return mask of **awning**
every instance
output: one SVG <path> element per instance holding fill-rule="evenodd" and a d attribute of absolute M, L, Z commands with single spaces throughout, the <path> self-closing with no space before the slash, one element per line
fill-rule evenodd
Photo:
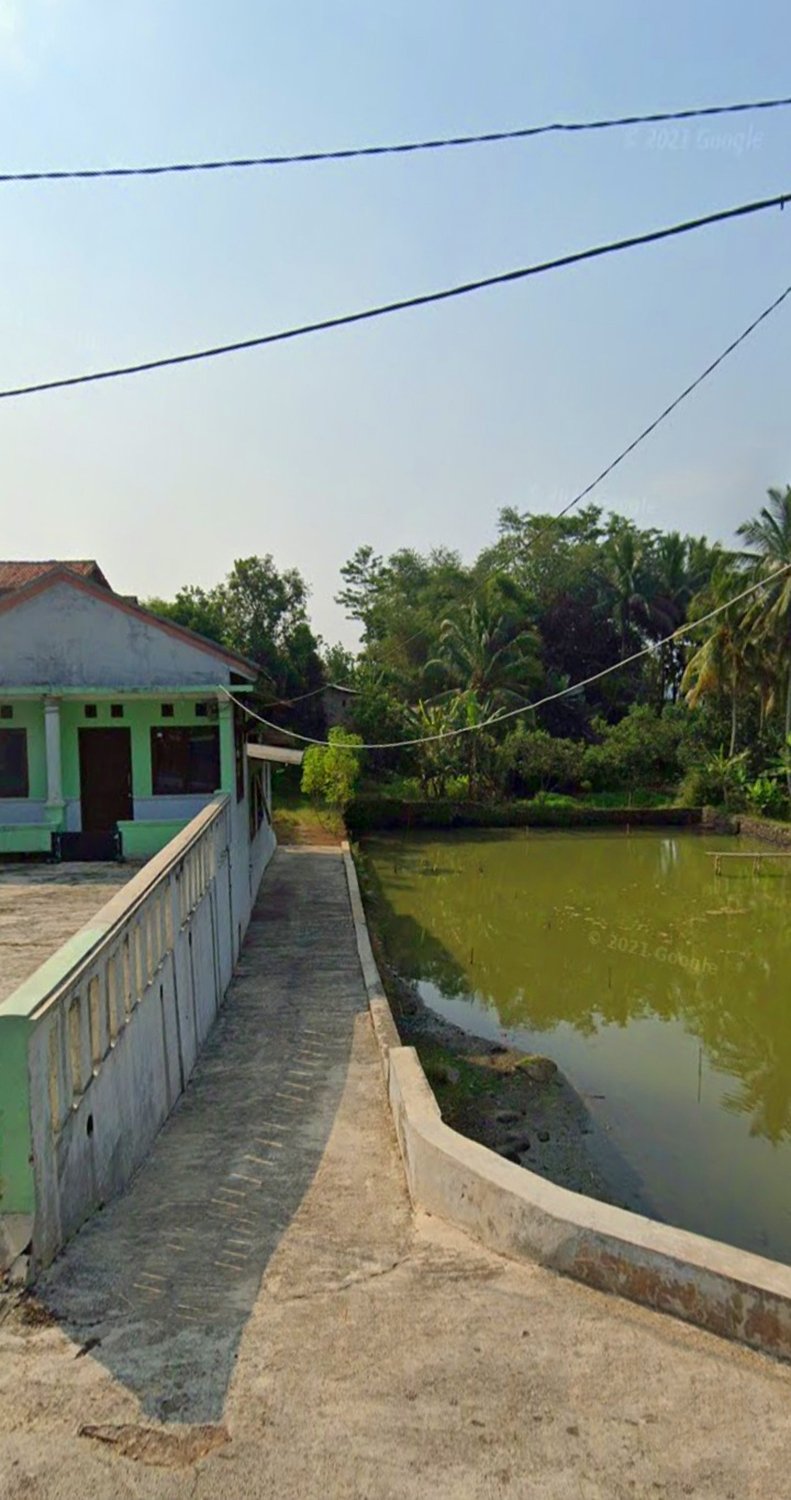
<path fill-rule="evenodd" d="M 303 758 L 304 751 L 274 745 L 248 742 L 246 747 L 248 759 L 285 764 L 301 765 Z"/>

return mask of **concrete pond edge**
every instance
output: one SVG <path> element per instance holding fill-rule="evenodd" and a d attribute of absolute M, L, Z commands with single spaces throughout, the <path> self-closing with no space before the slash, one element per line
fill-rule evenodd
<path fill-rule="evenodd" d="M 401 1042 L 374 957 L 353 857 L 347 841 L 342 848 L 359 958 L 412 1205 L 456 1225 L 489 1248 L 511 1258 L 531 1260 L 599 1290 L 625 1297 L 776 1357 L 791 1359 L 791 1267 L 714 1240 L 657 1222 L 556 1185 L 463 1136 L 445 1124 L 415 1049 Z"/>

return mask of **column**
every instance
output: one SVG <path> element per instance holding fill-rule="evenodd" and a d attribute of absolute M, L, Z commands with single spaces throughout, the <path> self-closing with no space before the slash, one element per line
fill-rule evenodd
<path fill-rule="evenodd" d="M 218 695 L 218 717 L 220 748 L 221 776 L 221 789 L 230 794 L 233 808 L 235 801 L 236 772 L 235 767 L 235 747 L 233 705 L 224 695 Z"/>
<path fill-rule="evenodd" d="M 45 717 L 45 737 L 47 788 L 47 806 L 59 808 L 63 806 L 61 754 L 60 700 L 52 697 L 46 697 L 44 701 Z"/>

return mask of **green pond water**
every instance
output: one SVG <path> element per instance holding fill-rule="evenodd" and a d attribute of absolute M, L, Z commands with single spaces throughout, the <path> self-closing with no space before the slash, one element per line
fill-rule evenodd
<path fill-rule="evenodd" d="M 397 971 L 416 982 L 427 1005 L 470 1032 L 553 1057 L 592 1111 L 595 1134 L 607 1139 L 627 1181 L 639 1188 L 639 1207 L 658 1218 L 791 1264 L 791 861 L 766 861 L 762 875 L 753 874 L 751 861 L 724 860 L 718 876 L 710 852 L 768 850 L 742 840 L 663 831 L 542 833 L 522 831 L 384 836 L 365 840 L 369 874 L 383 899 L 385 947 Z"/>

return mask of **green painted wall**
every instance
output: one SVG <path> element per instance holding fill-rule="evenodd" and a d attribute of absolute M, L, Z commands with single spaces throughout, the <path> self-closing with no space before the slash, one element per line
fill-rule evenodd
<path fill-rule="evenodd" d="M 187 825 L 188 820 L 146 820 L 128 821 L 124 820 L 118 826 L 122 835 L 124 857 L 134 859 L 151 857 L 158 852 Z"/>
<path fill-rule="evenodd" d="M 150 732 L 153 727 L 204 727 L 212 721 L 196 716 L 194 700 L 180 700 L 172 695 L 163 695 L 162 700 L 151 701 L 125 698 L 120 693 L 117 702 L 124 706 L 123 718 L 111 717 L 111 700 L 61 700 L 61 730 L 63 795 L 67 800 L 78 799 L 80 794 L 79 771 L 79 730 L 127 726 L 131 732 L 133 795 L 137 797 L 152 797 L 151 747 Z M 233 748 L 231 744 L 231 766 L 227 768 L 225 754 L 221 754 L 222 786 L 216 790 L 230 790 L 232 783 L 228 778 L 233 776 Z M 94 703 L 97 709 L 97 718 L 85 718 L 85 703 Z M 173 717 L 163 718 L 161 711 L 162 701 L 173 704 Z"/>
<path fill-rule="evenodd" d="M 26 1214 L 34 1212 L 34 1187 L 31 1160 L 32 1149 L 30 1124 L 28 1057 L 28 1041 L 30 1024 L 24 1017 L 0 1015 L 0 1213 Z"/>
<path fill-rule="evenodd" d="M 0 695 L 0 702 L 11 703 L 13 710 L 13 718 L 8 721 L 2 721 L 2 728 L 23 728 L 27 730 L 28 767 L 29 779 L 29 797 L 33 800 L 45 799 L 47 794 L 46 779 L 46 766 L 43 701 L 16 700 Z M 3 823 L 2 810 L 4 799 L 0 797 L 0 823 Z"/>
<path fill-rule="evenodd" d="M 62 792 L 65 801 L 80 801 L 79 731 L 115 727 L 128 727 L 131 737 L 133 797 L 152 799 L 151 729 L 157 727 L 205 727 L 212 723 L 218 725 L 220 740 L 221 785 L 217 789 L 235 796 L 235 762 L 233 716 L 230 703 L 219 705 L 218 717 L 214 720 L 195 714 L 197 696 L 179 698 L 176 692 L 166 690 L 156 699 L 107 695 L 60 699 Z M 43 802 L 47 797 L 44 698 L 16 698 L 10 695 L 1 701 L 13 702 L 14 716 L 8 727 L 23 727 L 28 731 L 29 799 Z M 53 808 L 34 825 L 4 823 L 0 798 L 0 853 L 49 853 L 51 831 L 64 827 L 65 818 Z M 156 816 L 123 823 L 124 852 L 131 857 L 149 857 L 159 851 L 187 823 L 170 818 L 159 820 Z M 123 705 L 123 717 L 112 717 L 112 703 Z M 85 718 L 86 703 L 96 706 L 96 718 Z M 162 716 L 162 703 L 172 704 L 172 717 Z M 202 694 L 202 701 L 213 701 L 211 693 Z"/>

